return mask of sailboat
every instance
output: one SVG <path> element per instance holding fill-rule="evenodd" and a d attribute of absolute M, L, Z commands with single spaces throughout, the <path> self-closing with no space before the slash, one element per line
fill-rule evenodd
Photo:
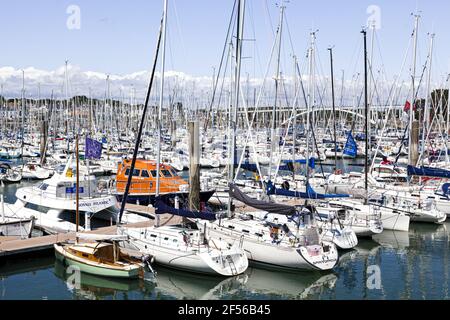
<path fill-rule="evenodd" d="M 248 261 L 244 251 L 238 243 L 232 246 L 225 242 L 217 239 L 207 238 L 205 231 L 197 228 L 195 224 L 187 223 L 174 226 L 159 226 L 159 214 L 171 212 L 182 216 L 183 211 L 176 209 L 172 210 L 162 202 L 161 195 L 162 187 L 159 174 L 155 174 L 156 178 L 155 194 L 156 200 L 156 225 L 148 228 L 119 228 L 117 233 L 129 236 L 132 245 L 136 247 L 144 254 L 150 254 L 155 257 L 155 262 L 165 266 L 191 272 L 222 276 L 234 276 L 244 273 L 248 266 Z M 157 156 L 155 168 L 161 168 L 164 172 L 165 167 L 161 167 L 161 124 L 164 89 L 165 47 L 168 0 L 164 0 L 164 12 L 160 30 L 157 49 L 152 72 L 138 134 L 131 163 L 128 171 L 133 174 L 136 170 L 137 158 L 147 111 L 152 86 L 154 79 L 161 39 L 163 39 L 162 68 L 160 100 L 157 125 Z M 129 173 L 124 191 L 119 219 L 120 222 L 131 190 L 133 175 Z"/>
<path fill-rule="evenodd" d="M 98 242 L 94 242 L 70 244 L 54 244 L 56 258 L 68 265 L 77 267 L 83 272 L 95 275 L 118 278 L 144 278 L 146 264 L 146 260 L 143 261 L 132 255 L 127 254 L 118 244 L 121 241 L 128 241 L 128 237 L 122 237 L 114 236 Z"/>
<path fill-rule="evenodd" d="M 80 271 L 91 274 L 109 277 L 126 278 L 133 278 L 144 277 L 145 262 L 150 266 L 149 261 L 150 257 L 143 257 L 139 259 L 135 256 L 124 251 L 117 243 L 128 240 L 128 236 L 106 235 L 84 235 L 78 233 L 79 221 L 79 206 L 80 204 L 79 193 L 80 188 L 78 187 L 76 191 L 76 221 L 77 235 L 75 244 L 54 244 L 55 254 L 56 258 L 70 266 L 78 267 Z M 77 173 L 77 186 L 79 186 L 79 170 L 78 141 L 78 134 L 76 139 Z M 87 237 L 90 242 L 83 243 L 79 243 L 79 238 Z M 96 240 L 93 243 L 92 239 Z"/>

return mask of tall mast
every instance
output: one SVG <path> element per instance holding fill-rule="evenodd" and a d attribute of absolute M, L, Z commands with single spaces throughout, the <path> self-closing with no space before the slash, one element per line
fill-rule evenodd
<path fill-rule="evenodd" d="M 156 170 L 157 174 L 156 181 L 156 193 L 155 195 L 157 198 L 160 194 L 160 166 L 161 162 L 160 158 L 161 154 L 161 124 L 164 93 L 165 64 L 166 42 L 167 17 L 168 0 L 164 0 L 164 19 L 162 33 L 162 51 L 161 72 L 160 97 L 159 102 L 158 117 L 156 122 L 157 126 L 157 165 Z M 156 214 L 156 227 L 159 227 L 159 218 Z"/>
<path fill-rule="evenodd" d="M 69 153 L 70 144 L 69 139 L 69 106 L 68 87 L 68 60 L 66 60 L 65 63 L 65 88 L 66 108 L 66 112 L 65 110 L 66 118 L 66 130 L 67 148 L 67 152 Z"/>
<path fill-rule="evenodd" d="M 296 147 L 297 127 L 297 106 L 293 106 L 294 108 L 293 130 L 293 146 L 292 150 L 293 170 L 292 175 L 293 173 L 293 181 L 295 181 L 295 171 L 296 151 Z M 294 96 L 297 96 L 298 86 L 298 79 L 296 70 L 297 64 L 297 56 L 293 55 L 294 71 Z"/>
<path fill-rule="evenodd" d="M 277 59 L 277 66 L 275 80 L 275 99 L 274 104 L 272 110 L 272 117 L 271 140 L 271 161 L 275 151 L 276 143 L 275 139 L 276 135 L 276 122 L 277 112 L 276 114 L 279 87 L 280 75 L 280 65 L 281 45 L 282 39 L 283 23 L 284 13 L 285 7 L 283 2 L 280 8 L 280 14 L 279 23 L 277 31 L 278 48 Z M 269 179 L 271 179 L 271 166 L 269 166 Z"/>
<path fill-rule="evenodd" d="M 76 137 L 76 184 L 76 230 L 77 234 L 79 230 L 79 188 L 80 190 L 79 183 L 79 136 L 77 132 Z M 76 237 L 77 243 L 78 241 L 78 237 Z"/>
<path fill-rule="evenodd" d="M 366 205 L 368 202 L 368 172 L 369 168 L 368 164 L 369 150 L 369 114 L 368 91 L 368 87 L 367 64 L 367 34 L 366 29 L 362 31 L 364 38 L 364 84 L 365 106 L 365 190 L 366 194 L 365 201 Z"/>
<path fill-rule="evenodd" d="M 236 47 L 236 53 L 235 76 L 234 82 L 235 87 L 234 92 L 234 104 L 231 108 L 232 112 L 230 139 L 231 146 L 230 147 L 230 154 L 228 174 L 228 179 L 229 183 L 233 182 L 235 173 L 236 143 L 236 132 L 237 116 L 239 104 L 240 82 L 241 67 L 242 47 L 244 25 L 245 9 L 245 0 L 238 0 L 237 28 Z M 232 213 L 232 199 L 233 198 L 229 197 L 228 202 L 228 216 L 231 217 Z"/>
<path fill-rule="evenodd" d="M 159 53 L 162 35 L 162 30 L 164 21 L 161 21 L 161 25 L 157 43 L 156 52 L 153 65 L 152 70 L 150 81 L 148 88 L 147 93 L 143 107 L 143 110 L 134 149 L 133 156 L 126 186 L 122 201 L 120 210 L 119 215 L 119 224 L 121 223 L 122 217 L 125 210 L 125 205 L 126 205 L 129 192 L 131 185 L 133 174 L 135 167 L 138 152 L 142 134 L 144 128 L 147 111 L 154 80 L 157 64 Z"/>
<path fill-rule="evenodd" d="M 416 14 L 415 17 L 414 41 L 413 65 L 412 84 L 412 96 L 409 113 L 409 144 L 408 161 L 409 165 L 415 166 L 417 164 L 413 162 L 414 152 L 418 150 L 413 149 L 413 124 L 415 120 L 415 114 L 414 110 L 415 104 L 415 84 L 416 70 L 417 52 L 418 32 L 420 15 Z"/>
<path fill-rule="evenodd" d="M 22 164 L 23 164 L 22 168 L 22 170 L 25 163 L 24 162 L 23 152 L 24 146 L 24 136 L 25 130 L 24 126 L 25 126 L 24 122 L 25 114 L 25 102 L 26 104 L 25 95 L 25 72 L 26 71 L 22 70 L 22 106 L 21 129 L 21 144 Z"/>
<path fill-rule="evenodd" d="M 329 48 L 330 55 L 331 75 L 332 96 L 332 102 L 333 122 L 333 132 L 335 148 L 335 165 L 334 170 L 337 170 L 337 143 L 336 126 L 336 122 L 335 101 L 335 95 L 334 80 L 334 76 L 333 55 L 333 48 Z"/>
<path fill-rule="evenodd" d="M 315 43 L 316 33 L 311 31 L 311 44 L 308 55 L 309 61 L 309 70 L 308 103 L 307 109 L 306 130 L 306 183 L 309 184 L 309 164 L 310 152 L 309 148 L 310 142 L 311 120 L 310 122 L 311 117 L 310 113 L 313 108 L 314 99 L 313 95 L 315 90 L 314 85 L 314 61 L 313 59 Z"/>
<path fill-rule="evenodd" d="M 434 41 L 435 34 L 434 33 L 430 35 L 430 45 L 429 58 L 428 75 L 427 82 L 426 95 L 424 115 L 423 121 L 422 142 L 422 164 L 424 157 L 423 157 L 425 150 L 426 144 L 426 140 L 428 133 L 431 128 L 428 127 L 430 126 L 429 119 L 429 98 L 431 94 L 430 92 L 432 72 L 433 53 Z M 441 96 L 442 98 L 442 94 L 441 92 Z"/>
<path fill-rule="evenodd" d="M 376 84 L 374 83 L 373 82 L 374 73 L 373 69 L 374 55 L 374 43 L 376 31 L 376 26 L 375 21 L 373 21 L 371 27 L 372 32 L 371 35 L 371 46 L 370 63 L 368 68 L 369 70 L 370 76 L 368 76 L 368 95 L 368 99 L 369 107 L 373 104 L 374 89 Z M 369 126 L 368 131 L 369 135 L 368 140 L 370 144 L 371 142 L 371 129 Z M 368 115 L 370 120 L 372 120 L 372 114 L 369 108 L 369 114 Z"/>

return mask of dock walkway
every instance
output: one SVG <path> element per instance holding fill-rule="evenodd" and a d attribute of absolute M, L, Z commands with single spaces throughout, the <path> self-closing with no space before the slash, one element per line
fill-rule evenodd
<path fill-rule="evenodd" d="M 5 257 L 16 256 L 22 254 L 37 252 L 52 249 L 54 244 L 61 243 L 68 241 L 75 241 L 76 237 L 76 233 L 72 232 L 73 233 L 63 233 L 20 240 L 8 238 L 0 238 L 0 259 Z M 179 217 L 171 215 L 162 215 L 160 218 L 160 226 L 168 225 L 172 225 L 181 223 L 182 219 Z M 117 233 L 117 226 L 109 226 L 111 227 L 106 227 L 84 232 L 84 233 L 97 234 L 103 234 L 105 235 Z M 149 221 L 125 225 L 122 227 L 129 228 L 143 228 L 150 227 L 154 225 L 155 220 L 149 220 Z M 135 210 L 146 210 L 141 208 L 136 207 Z"/>

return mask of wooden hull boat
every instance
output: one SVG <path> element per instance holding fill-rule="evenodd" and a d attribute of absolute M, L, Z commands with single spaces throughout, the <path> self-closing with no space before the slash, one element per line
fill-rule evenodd
<path fill-rule="evenodd" d="M 135 278 L 144 277 L 145 266 L 143 262 L 134 257 L 128 255 L 121 250 L 117 243 L 97 242 L 99 243 L 67 244 L 54 244 L 56 258 L 67 265 L 77 267 L 82 272 L 99 276 L 119 278 Z"/>

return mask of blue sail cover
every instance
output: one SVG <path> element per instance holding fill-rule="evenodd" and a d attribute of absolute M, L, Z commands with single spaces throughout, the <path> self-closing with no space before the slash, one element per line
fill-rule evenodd
<path fill-rule="evenodd" d="M 240 168 L 248 171 L 257 173 L 258 171 L 257 165 L 256 164 L 246 163 L 242 163 Z M 283 165 L 279 167 L 280 172 L 281 171 L 291 171 L 291 167 L 290 169 L 289 165 Z M 238 164 L 235 164 L 235 167 L 238 167 Z"/>
<path fill-rule="evenodd" d="M 310 158 L 309 165 L 311 169 L 315 169 L 316 158 Z M 297 163 L 301 164 L 306 165 L 306 159 L 302 159 L 300 160 L 295 160 L 295 163 Z M 293 160 L 284 160 L 282 161 L 288 165 L 288 166 L 293 164 Z"/>
<path fill-rule="evenodd" d="M 258 169 L 256 164 L 251 164 L 247 162 L 241 164 L 241 169 L 242 169 L 253 172 L 258 172 Z M 239 164 L 238 165 L 236 162 L 235 167 L 238 167 Z"/>
<path fill-rule="evenodd" d="M 407 170 L 408 172 L 408 176 L 416 176 L 429 177 L 442 178 L 446 178 L 450 179 L 450 171 L 443 169 L 426 167 L 422 167 L 418 168 L 419 167 L 408 166 Z"/>
<path fill-rule="evenodd" d="M 352 135 L 352 132 L 349 132 L 348 138 L 345 146 L 343 154 L 351 157 L 356 158 L 357 156 L 357 145 Z"/>
<path fill-rule="evenodd" d="M 155 204 L 156 209 L 155 213 L 158 214 L 170 214 L 188 218 L 196 218 L 206 220 L 217 220 L 217 217 L 215 213 L 209 212 L 198 212 L 181 209 L 176 209 L 166 204 L 161 198 L 157 198 Z"/>
<path fill-rule="evenodd" d="M 268 195 L 277 195 L 295 198 L 306 199 L 317 200 L 321 200 L 339 198 L 348 198 L 351 196 L 344 194 L 320 194 L 316 193 L 309 183 L 307 184 L 306 188 L 306 192 L 299 192 L 276 188 L 274 184 L 270 181 L 266 185 Z"/>

